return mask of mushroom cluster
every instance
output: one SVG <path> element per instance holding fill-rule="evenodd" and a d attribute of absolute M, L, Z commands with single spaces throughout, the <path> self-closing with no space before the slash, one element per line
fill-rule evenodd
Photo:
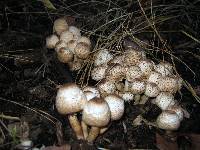
<path fill-rule="evenodd" d="M 110 123 L 115 120 L 119 120 L 122 116 L 124 112 L 124 102 L 130 101 L 134 100 L 134 104 L 144 104 L 149 100 L 160 108 L 162 112 L 158 117 L 156 121 L 158 127 L 167 130 L 176 130 L 180 125 L 180 123 L 183 119 L 184 115 L 184 111 L 178 103 L 174 96 L 176 92 L 180 90 L 182 86 L 182 78 L 174 73 L 173 66 L 169 62 L 163 61 L 157 63 L 152 60 L 147 58 L 144 49 L 137 47 L 127 47 L 122 54 L 118 55 L 112 53 L 106 49 L 101 49 L 94 53 L 94 66 L 91 71 L 91 78 L 99 83 L 95 87 L 87 86 L 82 89 L 74 83 L 66 84 L 60 87 L 57 93 L 56 102 L 56 108 L 60 114 L 67 115 L 71 126 L 75 132 L 78 139 L 85 139 L 89 142 L 93 142 L 97 137 L 98 135 L 103 133 L 107 130 Z M 79 70 L 85 59 L 87 59 L 91 51 L 91 44 L 90 39 L 84 36 L 81 36 L 80 30 L 74 26 L 69 26 L 64 18 L 59 18 L 54 23 L 53 30 L 54 34 L 46 38 L 46 46 L 51 49 L 55 49 L 58 59 L 63 63 L 67 63 L 69 66 L 71 71 Z M 77 113 L 82 114 L 81 121 L 77 117 Z"/>
<path fill-rule="evenodd" d="M 104 98 L 101 97 L 99 92 L 97 88 L 88 86 L 82 89 L 77 85 L 73 83 L 69 83 L 63 85 L 59 87 L 57 94 L 56 101 L 56 107 L 59 113 L 64 115 L 68 115 L 68 117 L 70 124 L 76 135 L 78 139 L 85 139 L 89 142 L 93 142 L 97 137 L 97 136 L 105 131 L 108 127 L 108 125 L 111 121 L 118 120 L 123 116 L 124 110 L 124 100 L 120 97 L 114 94 L 111 94 Z M 82 116 L 81 123 L 77 117 L 77 112 L 82 112 Z M 90 127 L 90 131 L 88 133 L 88 127 Z"/>
<path fill-rule="evenodd" d="M 50 49 L 55 49 L 57 56 L 58 60 L 63 63 L 67 63 L 68 64 L 71 71 L 75 71 L 80 69 L 83 62 L 89 55 L 91 50 L 91 43 L 90 39 L 84 36 L 81 36 L 81 34 L 80 29 L 74 26 L 69 26 L 65 18 L 64 17 L 62 18 L 58 18 L 58 19 L 54 21 L 53 30 L 53 34 L 47 37 L 46 40 L 46 47 Z"/>

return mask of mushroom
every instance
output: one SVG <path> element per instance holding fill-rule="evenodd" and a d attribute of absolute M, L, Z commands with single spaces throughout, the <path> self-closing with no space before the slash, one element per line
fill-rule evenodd
<path fill-rule="evenodd" d="M 59 113 L 64 115 L 68 115 L 68 117 L 70 124 L 76 135 L 78 139 L 82 139 L 84 138 L 81 126 L 76 115 L 76 113 L 82 110 L 87 101 L 86 97 L 83 92 L 76 84 L 72 83 L 68 83 L 61 86 L 59 88 L 57 92 L 56 101 L 56 107 Z"/>
<path fill-rule="evenodd" d="M 80 29 L 76 28 L 78 27 L 73 26 L 69 26 L 69 30 L 72 34 L 73 32 L 74 38 L 72 39 L 77 40 L 81 37 Z"/>
<path fill-rule="evenodd" d="M 155 83 L 151 83 L 147 82 L 146 85 L 145 91 L 143 96 L 141 97 L 140 104 L 145 104 L 149 98 L 155 97 L 160 93 L 160 89 L 158 87 Z"/>
<path fill-rule="evenodd" d="M 55 48 L 56 53 L 59 49 L 60 49 L 64 47 L 65 48 L 67 48 L 67 44 L 63 41 L 60 40 L 60 41 L 56 43 Z"/>
<path fill-rule="evenodd" d="M 60 40 L 64 41 L 66 43 L 70 41 L 71 39 L 72 41 L 74 36 L 72 32 L 68 31 L 63 31 L 60 36 Z"/>
<path fill-rule="evenodd" d="M 177 91 L 179 87 L 178 83 L 178 79 L 176 77 L 170 76 L 167 76 L 163 77 L 159 80 L 158 85 L 158 86 L 162 92 L 163 91 L 172 93 L 176 93 L 176 91 Z"/>
<path fill-rule="evenodd" d="M 89 56 L 90 52 L 90 45 L 87 44 L 82 42 L 78 42 L 80 43 L 77 43 L 76 48 L 75 46 L 74 51 L 75 55 L 81 59 L 85 59 Z"/>
<path fill-rule="evenodd" d="M 184 117 L 184 112 L 183 108 L 180 107 L 182 106 L 176 105 L 170 107 L 166 110 L 169 110 L 175 112 L 178 116 L 180 121 L 182 121 Z"/>
<path fill-rule="evenodd" d="M 68 64 L 70 71 L 76 71 L 81 69 L 83 62 L 83 60 L 76 57 L 76 55 L 74 55 L 74 60 L 73 61 L 68 63 Z"/>
<path fill-rule="evenodd" d="M 162 76 L 160 73 L 153 71 L 149 74 L 149 77 L 147 78 L 147 82 L 158 84 L 158 83 Z"/>
<path fill-rule="evenodd" d="M 125 60 L 124 61 L 125 65 L 129 66 L 134 65 L 136 65 L 142 58 L 143 60 L 142 51 L 133 49 L 131 48 L 129 48 L 129 49 L 125 51 Z"/>
<path fill-rule="evenodd" d="M 156 71 L 162 74 L 162 76 L 165 76 L 172 75 L 173 71 L 173 67 L 169 62 L 163 61 L 161 62 L 157 65 L 154 67 L 155 71 Z"/>
<path fill-rule="evenodd" d="M 56 48 L 55 47 L 56 44 L 59 40 L 59 38 L 55 35 L 54 34 L 49 36 L 46 38 L 46 47 L 50 49 Z"/>
<path fill-rule="evenodd" d="M 83 88 L 83 90 L 84 92 L 89 91 L 95 94 L 97 96 L 95 97 L 100 97 L 100 93 L 98 89 L 96 87 L 92 86 L 87 86 Z"/>
<path fill-rule="evenodd" d="M 136 79 L 141 79 L 143 75 L 142 71 L 141 70 L 138 66 L 130 66 L 126 68 L 126 78 L 128 81 L 132 81 Z"/>
<path fill-rule="evenodd" d="M 154 62 L 150 60 L 146 59 L 145 60 L 141 60 L 138 64 L 138 65 L 142 72 L 144 76 L 149 76 L 151 72 L 154 68 Z"/>
<path fill-rule="evenodd" d="M 94 65 L 94 66 L 98 66 L 101 65 L 106 64 L 111 60 L 113 59 L 113 55 L 106 49 L 102 49 L 104 50 L 100 50 L 95 54 Z"/>
<path fill-rule="evenodd" d="M 63 63 L 67 63 L 72 61 L 74 56 L 73 53 L 67 48 L 64 47 L 60 48 L 57 52 L 57 57 L 59 61 Z"/>
<path fill-rule="evenodd" d="M 134 94 L 133 94 L 130 92 L 119 92 L 119 96 L 123 98 L 122 99 L 126 102 L 129 102 L 133 100 L 134 98 Z"/>
<path fill-rule="evenodd" d="M 175 102 L 174 97 L 171 93 L 167 92 L 160 92 L 158 96 L 156 98 L 154 102 L 160 109 L 165 110 L 172 106 L 176 104 L 176 100 Z"/>
<path fill-rule="evenodd" d="M 115 82 L 122 81 L 122 80 L 125 76 L 125 70 L 123 66 L 119 64 L 110 64 L 106 70 L 105 76 L 107 77 L 104 77 L 108 80 Z"/>
<path fill-rule="evenodd" d="M 106 96 L 106 95 L 115 93 L 116 89 L 115 83 L 107 80 L 105 79 L 101 80 L 97 85 L 98 90 L 99 88 L 99 92 L 100 92 L 102 97 Z"/>
<path fill-rule="evenodd" d="M 180 121 L 179 117 L 174 111 L 166 110 L 162 112 L 158 117 L 156 121 L 158 127 L 162 129 L 169 130 L 176 130 L 178 129 L 180 125 Z"/>
<path fill-rule="evenodd" d="M 111 115 L 110 109 L 108 104 L 104 99 L 100 98 L 94 98 L 90 100 L 89 100 L 85 106 L 84 106 L 82 114 L 82 121 L 84 121 L 87 125 L 91 126 L 91 128 L 88 137 L 87 135 L 87 140 L 88 142 L 92 142 L 96 139 L 100 132 L 100 128 L 107 126 L 108 122 L 109 123 Z"/>
<path fill-rule="evenodd" d="M 91 78 L 96 81 L 103 80 L 101 79 L 105 78 L 106 73 L 106 69 L 109 68 L 105 65 L 101 65 L 94 67 L 91 72 Z"/>
<path fill-rule="evenodd" d="M 68 26 L 67 22 L 65 18 L 59 18 L 55 20 L 54 23 L 53 27 L 53 31 L 57 33 L 57 35 L 60 35 L 63 31 L 67 31 L 69 27 Z"/>

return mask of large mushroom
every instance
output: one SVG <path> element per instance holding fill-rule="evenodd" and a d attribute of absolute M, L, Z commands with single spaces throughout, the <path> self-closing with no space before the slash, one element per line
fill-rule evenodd
<path fill-rule="evenodd" d="M 76 115 L 76 113 L 81 111 L 83 108 L 83 107 L 87 102 L 86 96 L 85 96 L 83 92 L 76 84 L 72 83 L 67 83 L 69 84 L 65 84 L 59 87 L 56 98 L 56 107 L 59 113 L 64 115 L 68 115 L 68 117 L 70 124 L 76 135 L 78 139 L 84 139 L 84 138 L 81 126 L 79 121 Z"/>

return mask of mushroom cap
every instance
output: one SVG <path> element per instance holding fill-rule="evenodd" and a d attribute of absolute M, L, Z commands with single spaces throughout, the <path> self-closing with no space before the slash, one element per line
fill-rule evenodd
<path fill-rule="evenodd" d="M 172 111 L 171 111 L 166 110 L 162 112 L 158 117 L 156 121 L 158 127 L 162 129 L 169 130 L 177 130 L 179 128 L 180 124 L 179 116 L 176 113 Z"/>
<path fill-rule="evenodd" d="M 172 93 L 176 93 L 176 92 L 178 89 L 178 79 L 172 76 L 164 76 L 166 77 L 162 77 L 159 81 L 158 83 L 158 87 L 159 87 L 161 91 L 164 91 Z"/>
<path fill-rule="evenodd" d="M 70 41 L 71 39 L 72 41 L 74 36 L 72 32 L 68 31 L 63 31 L 60 35 L 60 40 L 64 41 L 66 43 Z"/>
<path fill-rule="evenodd" d="M 63 48 L 67 48 L 67 44 L 63 41 L 62 42 L 61 40 L 57 42 L 55 46 L 55 51 L 58 51 L 59 49 L 65 47 Z"/>
<path fill-rule="evenodd" d="M 125 55 L 117 55 L 112 58 L 114 59 L 112 59 L 107 63 L 110 64 L 119 64 L 123 65 L 125 57 Z"/>
<path fill-rule="evenodd" d="M 73 60 L 73 56 L 74 56 L 72 52 L 67 48 L 61 47 L 63 48 L 60 48 L 57 52 L 57 56 L 59 61 L 63 63 L 67 63 L 72 61 Z"/>
<path fill-rule="evenodd" d="M 91 78 L 96 81 L 103 80 L 101 79 L 105 78 L 106 72 L 106 70 L 108 67 L 104 65 L 99 65 L 101 66 L 97 66 L 92 69 L 91 74 Z"/>
<path fill-rule="evenodd" d="M 82 59 L 85 59 L 89 56 L 90 52 L 90 46 L 87 44 L 82 42 L 78 42 L 78 43 L 74 49 L 75 56 L 76 54 L 77 56 L 78 57 Z"/>
<path fill-rule="evenodd" d="M 115 93 L 116 89 L 116 87 L 114 83 L 105 79 L 102 79 L 97 85 L 97 87 L 99 90 L 102 96 L 104 96 L 108 94 L 112 94 Z"/>
<path fill-rule="evenodd" d="M 76 84 L 72 83 L 68 83 L 63 85 L 58 89 L 56 99 L 56 107 L 59 113 L 64 115 L 73 113 L 78 112 L 82 110 L 84 105 L 85 105 L 87 101 L 86 97 L 83 92 Z"/>
<path fill-rule="evenodd" d="M 100 93 L 98 89 L 96 87 L 92 86 L 87 86 L 83 88 L 83 90 L 84 92 L 89 91 L 95 94 L 97 96 L 95 97 L 100 97 Z"/>
<path fill-rule="evenodd" d="M 166 110 L 169 110 L 175 112 L 178 116 L 180 121 L 182 121 L 184 117 L 184 113 L 182 108 L 180 107 L 182 106 L 180 106 L 175 105 L 170 107 Z"/>
<path fill-rule="evenodd" d="M 69 48 L 73 53 L 74 54 L 75 53 L 74 50 L 77 44 L 77 41 L 75 40 L 71 40 L 67 42 L 67 48 Z"/>
<path fill-rule="evenodd" d="M 143 75 L 143 74 L 141 70 L 138 66 L 130 66 L 126 68 L 126 79 L 131 82 L 136 79 L 141 79 Z"/>
<path fill-rule="evenodd" d="M 158 87 L 155 83 L 149 83 L 147 82 L 145 90 L 145 95 L 149 97 L 155 97 L 160 93 L 160 89 Z"/>
<path fill-rule="evenodd" d="M 103 99 L 108 103 L 111 113 L 111 120 L 118 120 L 123 116 L 124 112 L 124 100 L 122 98 L 115 94 L 110 94 Z"/>
<path fill-rule="evenodd" d="M 130 92 L 119 92 L 119 96 L 123 98 L 122 99 L 126 102 L 132 101 L 134 98 L 134 94 L 133 94 Z"/>
<path fill-rule="evenodd" d="M 76 71 L 81 69 L 83 62 L 83 60 L 78 58 L 74 55 L 74 60 L 73 61 L 68 63 L 68 64 L 70 71 Z"/>
<path fill-rule="evenodd" d="M 156 105 L 163 110 L 165 110 L 172 106 L 176 104 L 176 100 L 175 102 L 174 97 L 171 93 L 167 92 L 160 92 L 158 96 L 156 97 L 155 102 Z"/>
<path fill-rule="evenodd" d="M 147 80 L 147 82 L 158 84 L 158 83 L 160 80 L 162 76 L 160 73 L 153 71 L 152 71 L 149 76 Z"/>
<path fill-rule="evenodd" d="M 84 93 L 88 101 L 96 97 L 98 96 L 94 95 L 96 94 L 90 91 L 84 91 Z"/>
<path fill-rule="evenodd" d="M 104 65 L 108 63 L 112 58 L 113 60 L 113 55 L 106 49 L 105 49 L 98 51 L 95 55 L 94 66 Z"/>
<path fill-rule="evenodd" d="M 129 66 L 134 65 L 135 65 L 143 58 L 142 53 L 142 51 L 133 49 L 129 48 L 131 49 L 126 50 L 125 53 L 125 60 L 124 61 L 125 65 Z"/>
<path fill-rule="evenodd" d="M 83 109 L 82 115 L 82 119 L 87 125 L 92 126 L 99 127 L 103 127 L 107 125 L 109 123 L 111 115 L 110 109 L 108 104 L 105 100 L 101 98 L 97 98 L 95 97 L 87 102 Z"/>
<path fill-rule="evenodd" d="M 76 28 L 78 27 L 73 26 L 69 26 L 69 30 L 72 34 L 73 32 L 74 38 L 74 40 L 78 40 L 81 36 L 80 29 Z"/>
<path fill-rule="evenodd" d="M 69 27 L 68 26 L 67 22 L 65 18 L 59 18 L 55 20 L 54 23 L 53 27 L 53 31 L 57 33 L 57 35 L 60 35 L 63 31 L 67 31 Z"/>
<path fill-rule="evenodd" d="M 56 48 L 55 47 L 56 43 L 59 41 L 59 37 L 58 39 L 57 35 L 53 35 L 55 34 L 48 36 L 46 39 L 46 47 L 50 49 Z"/>
<path fill-rule="evenodd" d="M 106 79 L 112 81 L 121 81 L 125 76 L 125 70 L 123 66 L 119 64 L 110 64 L 106 70 Z"/>
<path fill-rule="evenodd" d="M 139 80 L 135 80 L 131 82 L 130 83 L 130 87 L 131 85 L 130 90 L 133 94 L 141 94 L 145 92 L 145 89 L 146 85 L 145 81 Z"/>
<path fill-rule="evenodd" d="M 154 62 L 150 60 L 146 59 L 147 60 L 141 60 L 138 64 L 138 65 L 142 72 L 144 76 L 149 76 L 151 72 L 154 68 Z"/>
<path fill-rule="evenodd" d="M 78 40 L 77 42 L 80 43 L 84 43 L 88 45 L 90 48 L 91 46 L 91 42 L 89 38 L 84 36 L 81 36 Z"/>
<path fill-rule="evenodd" d="M 173 71 L 173 67 L 169 62 L 163 61 L 159 63 L 160 64 L 155 65 L 154 69 L 156 69 L 154 70 L 162 74 L 162 76 L 165 76 L 172 75 Z"/>

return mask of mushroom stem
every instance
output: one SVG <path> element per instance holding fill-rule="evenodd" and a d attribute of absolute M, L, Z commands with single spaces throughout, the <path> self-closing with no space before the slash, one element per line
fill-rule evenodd
<path fill-rule="evenodd" d="M 145 95 L 144 95 L 142 96 L 141 96 L 139 104 L 144 104 L 148 101 L 149 97 Z"/>
<path fill-rule="evenodd" d="M 82 130 L 83 130 L 84 139 L 86 139 L 88 136 L 88 128 L 87 123 L 86 125 L 84 121 L 81 121 Z"/>
<path fill-rule="evenodd" d="M 72 115 L 68 115 L 69 122 L 72 128 L 76 135 L 77 139 L 84 139 L 83 131 L 82 130 L 81 125 L 76 115 L 77 114 L 70 114 Z"/>
<path fill-rule="evenodd" d="M 134 101 L 134 105 L 140 104 L 139 103 L 141 97 L 140 94 L 136 94 L 134 97 L 135 103 Z"/>
<path fill-rule="evenodd" d="M 87 141 L 92 143 L 97 137 L 98 136 L 100 132 L 100 128 L 98 127 L 93 127 L 95 126 L 91 127 L 88 137 L 87 136 Z"/>
<path fill-rule="evenodd" d="M 105 133 L 108 129 L 110 127 L 105 127 L 100 129 L 100 134 L 101 134 Z"/>

